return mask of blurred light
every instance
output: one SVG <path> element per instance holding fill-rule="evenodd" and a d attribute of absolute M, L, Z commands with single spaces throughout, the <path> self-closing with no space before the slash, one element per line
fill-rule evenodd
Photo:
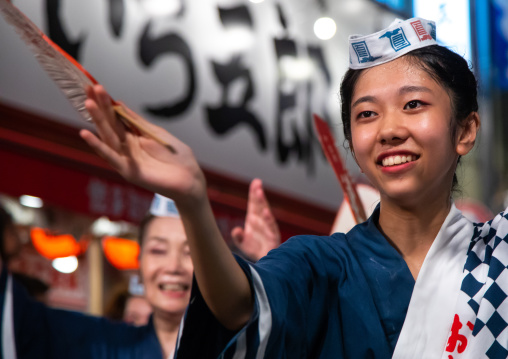
<path fill-rule="evenodd" d="M 19 198 L 14 198 L 3 195 L 0 194 L 0 205 L 3 207 L 12 215 L 14 223 L 21 225 L 35 225 L 40 218 L 41 212 L 36 209 L 24 206 L 20 204 Z"/>
<path fill-rule="evenodd" d="M 281 75 L 284 78 L 297 81 L 301 81 L 308 80 L 312 75 L 314 71 L 314 66 L 311 60 L 307 58 L 299 58 L 292 56 L 284 56 L 279 59 L 279 64 Z"/>
<path fill-rule="evenodd" d="M 20 204 L 21 204 L 27 207 L 36 208 L 40 208 L 43 206 L 43 202 L 41 198 L 28 195 L 21 195 L 19 199 Z"/>
<path fill-rule="evenodd" d="M 251 3 L 261 3 L 265 0 L 250 0 Z"/>
<path fill-rule="evenodd" d="M 77 269 L 78 265 L 78 259 L 74 256 L 68 256 L 70 257 L 57 258 L 52 261 L 52 264 L 53 268 L 62 273 L 71 273 L 75 271 Z"/>
<path fill-rule="evenodd" d="M 337 29 L 336 24 L 334 20 L 328 17 L 322 17 L 317 20 L 314 24 L 314 32 L 317 37 L 322 40 L 327 40 L 332 38 L 335 34 Z"/>
<path fill-rule="evenodd" d="M 181 10 L 182 6 L 182 0 L 141 0 L 140 2 L 147 12 L 154 16 L 169 16 L 177 14 Z"/>
<path fill-rule="evenodd" d="M 121 233 L 123 228 L 121 224 L 110 221 L 107 217 L 101 217 L 92 223 L 91 230 L 94 236 L 101 237 L 107 235 L 117 235 Z"/>
<path fill-rule="evenodd" d="M 413 3 L 414 16 L 435 21 L 436 25 L 437 42 L 441 45 L 445 46 L 462 56 L 471 64 L 471 47 L 470 0 L 453 1 L 433 0 L 414 0 Z"/>
<path fill-rule="evenodd" d="M 109 263 L 119 270 L 133 270 L 139 268 L 139 259 L 140 249 L 139 245 L 136 241 L 115 237 L 105 237 L 102 241 L 102 246 L 105 256 Z"/>
<path fill-rule="evenodd" d="M 341 11 L 345 14 L 346 14 L 350 16 L 357 16 L 369 8 L 368 4 L 364 1 L 356 0 L 346 0 L 341 3 Z"/>
<path fill-rule="evenodd" d="M 225 31 L 225 35 L 224 39 L 230 51 L 234 52 L 239 51 L 243 51 L 249 49 L 252 45 L 254 41 L 254 38 L 251 30 L 244 26 L 232 26 Z"/>
<path fill-rule="evenodd" d="M 30 231 L 30 235 L 33 245 L 37 252 L 46 258 L 51 259 L 78 255 L 82 253 L 86 250 L 87 243 L 83 241 L 78 242 L 71 234 L 52 235 L 42 228 L 33 227 Z"/>
<path fill-rule="evenodd" d="M 404 0 L 375 0 L 375 1 L 384 5 L 388 7 L 389 9 L 401 12 L 407 12 L 410 8 L 409 2 Z M 440 0 L 441 2 L 445 2 L 447 0 Z"/>

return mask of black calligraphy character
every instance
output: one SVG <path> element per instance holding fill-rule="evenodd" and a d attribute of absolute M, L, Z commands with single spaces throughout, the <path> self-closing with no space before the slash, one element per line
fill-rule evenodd
<path fill-rule="evenodd" d="M 85 36 L 81 35 L 77 41 L 73 42 L 69 40 L 65 32 L 59 16 L 60 0 L 47 0 L 46 5 L 47 22 L 48 30 L 47 32 L 52 41 L 65 51 L 77 61 L 79 61 L 80 57 L 80 52 L 81 46 Z"/>
<path fill-rule="evenodd" d="M 331 84 L 331 76 L 327 65 L 324 56 L 322 48 L 318 46 L 309 45 L 307 48 L 309 58 L 312 60 L 317 70 L 322 72 L 325 78 L 325 87 L 329 88 Z M 324 105 L 322 109 L 323 113 L 322 117 L 327 117 L 327 111 Z"/>
<path fill-rule="evenodd" d="M 237 54 L 228 62 L 223 64 L 213 61 L 212 64 L 215 76 L 222 88 L 221 104 L 216 107 L 207 106 L 207 112 L 208 122 L 211 128 L 216 134 L 223 135 L 230 132 L 234 128 L 241 124 L 247 125 L 249 129 L 253 131 L 256 137 L 258 146 L 264 150 L 267 148 L 267 142 L 263 125 L 254 114 L 247 109 L 248 103 L 254 96 L 254 87 L 252 77 L 250 71 L 241 63 L 241 55 Z M 245 5 L 228 9 L 223 9 L 219 8 L 219 12 L 222 23 L 225 27 L 233 25 L 240 25 L 251 29 L 253 25 L 249 11 Z M 231 84 L 236 81 L 244 81 L 246 84 L 241 103 L 235 107 L 227 103 L 230 95 Z"/>
<path fill-rule="evenodd" d="M 124 0 L 109 0 L 109 20 L 114 37 L 119 37 L 121 34 L 121 30 L 122 30 L 125 12 L 125 7 Z"/>
<path fill-rule="evenodd" d="M 311 105 L 312 95 L 316 90 L 314 82 L 315 77 L 302 81 L 298 81 L 286 78 L 281 74 L 278 81 L 278 107 L 276 117 L 277 154 L 279 162 L 287 164 L 291 155 L 295 155 L 298 161 L 306 164 L 309 174 L 315 173 L 315 147 L 320 148 L 319 142 L 314 135 L 312 120 L 312 109 Z M 307 53 L 303 54 L 299 53 L 296 41 L 286 36 L 286 37 L 273 39 L 278 62 L 285 57 L 296 59 L 307 59 L 313 62 L 315 71 L 314 76 L 319 70 L 323 74 L 326 90 L 330 86 L 331 78 L 321 48 L 317 46 L 307 46 Z M 304 91 L 306 100 L 304 121 L 303 128 L 299 129 L 295 120 L 297 105 L 298 91 Z M 282 8 L 278 4 L 279 18 L 283 27 L 287 28 L 287 20 L 283 13 Z M 328 114 L 326 109 L 323 105 L 319 112 L 328 122 Z M 290 82 L 292 86 L 285 86 Z M 324 159 L 324 154 L 320 152 Z"/>
<path fill-rule="evenodd" d="M 146 66 L 150 66 L 159 56 L 166 55 L 176 55 L 181 58 L 185 66 L 186 71 L 188 75 L 187 91 L 181 99 L 173 103 L 165 104 L 155 107 L 146 107 L 147 111 L 156 116 L 170 118 L 181 114 L 189 108 L 194 97 L 196 89 L 196 75 L 190 47 L 181 36 L 175 33 L 167 34 L 155 39 L 151 38 L 149 34 L 150 33 L 151 23 L 149 22 L 146 26 L 140 39 L 140 45 L 139 54 L 141 62 Z"/>
<path fill-rule="evenodd" d="M 306 122 L 305 130 L 303 135 L 300 134 L 295 121 L 291 121 L 295 115 L 295 110 L 297 106 L 297 92 L 299 85 L 294 86 L 290 91 L 284 89 L 284 81 L 288 81 L 281 77 L 278 82 L 278 107 L 276 117 L 276 144 L 278 159 L 281 163 L 285 163 L 289 161 L 290 154 L 295 153 L 299 162 L 307 162 L 309 170 L 314 169 L 314 162 L 311 154 L 312 150 L 311 142 L 312 126 L 310 122 Z M 283 39 L 275 39 L 274 42 L 278 61 L 284 56 L 296 57 L 296 44 L 294 40 L 285 38 Z M 289 134 L 285 131 L 289 131 Z"/>
<path fill-rule="evenodd" d="M 248 111 L 246 107 L 249 101 L 254 94 L 253 82 L 249 70 L 244 67 L 240 61 L 240 57 L 236 56 L 228 63 L 223 65 L 212 61 L 214 72 L 218 81 L 222 86 L 222 92 L 221 105 L 218 107 L 207 107 L 208 122 L 215 133 L 222 135 L 228 132 L 241 123 L 246 124 L 253 131 L 256 136 L 258 144 L 262 150 L 267 149 L 267 143 L 263 126 L 254 114 Z M 241 78 L 248 83 L 243 96 L 243 100 L 240 106 L 232 106 L 227 104 L 230 85 L 232 82 Z"/>
<path fill-rule="evenodd" d="M 329 89 L 331 85 L 331 76 L 325 60 L 322 48 L 318 46 L 309 45 L 307 48 L 309 58 L 313 61 L 316 71 L 319 71 L 323 74 L 325 82 L 324 84 L 326 89 Z M 311 99 L 314 92 L 315 88 L 311 82 L 309 82 L 308 89 L 307 114 L 307 119 L 312 118 L 312 112 L 310 104 Z M 326 102 L 322 102 L 318 112 L 321 116 L 328 124 L 331 129 L 330 118 L 328 110 L 326 106 L 325 107 Z M 316 136 L 312 137 L 314 143 L 317 147 L 322 149 Z M 311 121 L 307 121 L 307 126 L 309 133 L 313 132 Z M 323 151 L 319 151 L 324 159 L 325 155 Z"/>

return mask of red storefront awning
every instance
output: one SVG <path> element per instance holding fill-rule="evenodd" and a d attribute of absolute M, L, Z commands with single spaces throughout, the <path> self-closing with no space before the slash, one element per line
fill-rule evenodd
<path fill-rule="evenodd" d="M 136 223 L 145 215 L 152 198 L 152 193 L 129 183 L 111 169 L 107 163 L 96 155 L 78 135 L 78 129 L 64 125 L 40 116 L 0 103 L 0 192 L 16 197 L 25 194 L 39 197 L 52 204 L 74 211 L 94 216 L 107 216 L 113 220 L 124 220 Z M 328 234 L 330 230 L 335 216 L 334 212 L 264 189 L 282 233 L 283 240 L 295 234 Z M 220 226 L 227 232 L 227 227 L 242 224 L 245 214 L 249 184 L 205 169 L 208 186 L 208 194 Z"/>

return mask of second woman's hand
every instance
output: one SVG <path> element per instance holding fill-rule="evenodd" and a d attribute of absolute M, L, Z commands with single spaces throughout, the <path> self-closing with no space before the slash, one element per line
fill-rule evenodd
<path fill-rule="evenodd" d="M 239 250 L 251 260 L 257 261 L 264 256 L 271 250 L 278 247 L 281 242 L 281 234 L 276 220 L 271 210 L 270 205 L 264 193 L 262 182 L 260 179 L 256 178 L 250 182 L 247 211 L 244 227 L 235 227 L 231 232 L 232 241 Z"/>

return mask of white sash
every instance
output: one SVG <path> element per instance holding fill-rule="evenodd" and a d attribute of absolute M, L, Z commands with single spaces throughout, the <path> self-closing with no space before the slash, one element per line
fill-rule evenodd
<path fill-rule="evenodd" d="M 468 254 L 463 273 L 463 278 L 457 302 L 454 311 L 454 319 L 449 334 L 447 345 L 441 357 L 445 359 L 508 359 L 508 208 L 492 220 L 484 224 L 475 225 L 471 248 Z"/>
<path fill-rule="evenodd" d="M 466 259 L 467 252 L 474 230 L 473 224 L 463 216 L 453 203 L 451 209 L 443 224 L 424 261 L 414 288 L 406 318 L 393 355 L 393 359 L 434 359 L 442 357 L 454 319 L 454 313 L 463 277 L 463 269 Z"/>
<path fill-rule="evenodd" d="M 12 291 L 12 279 L 11 275 L 8 275 L 7 280 L 5 292 L 3 311 L 2 328 L 2 353 L 0 353 L 0 357 L 7 359 L 17 359 L 14 332 L 13 304 Z M 0 274 L 2 270 L 0 266 Z"/>

